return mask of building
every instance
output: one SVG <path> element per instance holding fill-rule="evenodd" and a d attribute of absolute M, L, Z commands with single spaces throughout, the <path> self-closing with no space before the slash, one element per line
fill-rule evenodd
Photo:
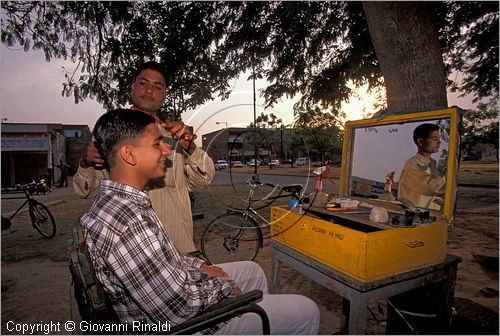
<path fill-rule="evenodd" d="M 75 170 L 90 138 L 90 131 L 87 125 L 37 124 L 33 123 L 1 123 L 1 182 L 3 187 L 31 182 L 35 178 L 44 177 L 50 184 L 59 180 L 60 173 L 57 167 L 61 160 Z"/>
<path fill-rule="evenodd" d="M 205 134 L 202 137 L 202 147 L 215 162 L 215 160 L 240 161 L 245 163 L 255 157 L 255 149 L 250 146 L 248 141 L 244 141 L 249 139 L 254 133 L 251 129 L 245 128 L 225 128 L 220 130 Z M 257 157 L 265 162 L 269 161 L 269 158 L 277 155 L 277 153 L 264 144 L 259 144 Z"/>
<path fill-rule="evenodd" d="M 205 134 L 202 137 L 202 147 L 214 161 L 220 159 L 229 160 L 231 156 L 232 161 L 238 160 L 242 162 L 244 157 L 243 148 L 243 141 L 247 128 L 225 128 L 220 130 Z"/>

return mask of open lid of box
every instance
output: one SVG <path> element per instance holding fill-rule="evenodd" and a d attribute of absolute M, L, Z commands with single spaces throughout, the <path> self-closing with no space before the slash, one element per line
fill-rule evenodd
<path fill-rule="evenodd" d="M 353 121 L 348 121 L 345 125 L 345 132 L 343 148 L 340 187 L 340 196 L 359 200 L 373 205 L 401 211 L 409 207 L 425 208 L 430 210 L 431 214 L 442 220 L 446 220 L 450 226 L 453 223 L 458 180 L 459 150 L 460 141 L 459 128 L 461 121 L 461 113 L 458 107 L 412 113 L 407 113 Z M 426 202 L 416 205 L 408 204 L 404 198 L 400 200 L 400 177 L 406 162 L 417 154 L 417 147 L 413 139 L 413 132 L 416 127 L 425 123 L 439 125 L 440 148 L 431 157 L 436 163 L 431 175 L 444 178 L 444 186 L 440 187 L 440 192 L 421 196 Z M 412 183 L 423 184 L 412 178 Z"/>

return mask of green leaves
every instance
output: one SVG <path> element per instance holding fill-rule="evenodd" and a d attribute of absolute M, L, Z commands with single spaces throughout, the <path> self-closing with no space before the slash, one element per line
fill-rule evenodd
<path fill-rule="evenodd" d="M 93 96 L 108 109 L 127 104 L 133 73 L 139 63 L 153 59 L 165 64 L 171 75 L 169 94 L 162 113 L 172 119 L 178 119 L 183 112 L 218 96 L 227 98 L 231 90 L 229 82 L 247 70 L 253 69 L 257 78 L 264 78 L 271 84 L 261 91 L 268 108 L 284 97 L 302 96 L 294 108 L 297 118 L 319 107 L 327 117 L 338 118 L 341 102 L 348 100 L 353 92 L 348 83 L 361 86 L 367 83 L 372 90 L 383 86 L 383 78 L 371 39 L 361 2 L 308 1 L 300 2 L 273 1 L 263 2 L 134 1 L 15 2 L 2 1 L 1 5 L 3 13 L 1 42 L 10 47 L 20 45 L 23 50 L 42 49 L 47 61 L 56 58 L 69 59 L 75 64 L 72 69 L 66 69 L 68 75 L 62 89 L 64 95 L 73 95 L 76 103 Z M 448 70 L 457 70 L 465 74 L 463 81 L 452 85 L 452 89 L 475 94 L 477 99 L 498 94 L 498 2 L 431 2 L 434 21 L 439 29 L 441 46 Z"/>
<path fill-rule="evenodd" d="M 464 74 L 462 79 L 450 84 L 450 88 L 454 91 L 463 92 L 462 96 L 473 93 L 476 102 L 489 97 L 498 97 L 498 66 L 499 62 L 498 53 L 499 39 L 498 35 L 499 17 L 498 2 L 481 1 L 477 2 L 466 2 L 458 1 L 444 3 L 444 13 L 439 16 L 439 12 L 443 9 L 435 11 L 438 16 L 437 20 L 441 23 L 441 31 L 440 38 L 443 45 L 443 50 L 449 70 L 454 70 Z"/>
<path fill-rule="evenodd" d="M 490 145 L 497 150 L 497 161 L 498 159 L 499 136 L 498 129 L 498 99 L 495 98 L 485 103 L 478 104 L 478 108 L 464 111 L 463 120 L 463 125 L 462 148 L 466 151 L 471 151 L 476 144 L 486 144 Z"/>

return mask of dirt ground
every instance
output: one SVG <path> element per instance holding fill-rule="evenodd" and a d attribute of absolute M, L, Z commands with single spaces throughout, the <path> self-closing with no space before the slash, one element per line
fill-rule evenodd
<path fill-rule="evenodd" d="M 28 224 L 28 214 L 20 214 L 13 221 L 13 229 L 2 232 L 1 297 L 1 334 L 19 334 L 22 332 L 8 331 L 17 323 L 60 323 L 59 328 L 55 327 L 50 334 L 69 334 L 64 328 L 64 323 L 77 319 L 71 306 L 75 304 L 70 293 L 70 279 L 66 257 L 66 240 L 71 237 L 71 228 L 75 220 L 91 203 L 87 200 L 80 200 L 67 189 L 58 189 L 43 198 L 44 204 L 56 199 L 64 199 L 65 202 L 54 205 L 50 208 L 56 218 L 58 232 L 53 240 L 42 239 Z M 499 309 L 498 286 L 498 217 L 499 195 L 498 188 L 459 187 L 459 191 L 455 226 L 448 236 L 448 252 L 459 256 L 463 259 L 459 265 L 455 294 L 453 334 L 498 334 L 498 313 Z M 282 271 L 281 288 L 282 293 L 299 293 L 310 297 L 320 306 L 321 312 L 320 334 L 330 334 L 341 333 L 341 298 L 285 266 Z M 370 305 L 366 333 L 371 334 L 385 334 L 386 306 L 385 300 Z M 271 262 L 271 251 L 268 241 L 256 260 L 264 268 L 270 280 Z M 207 213 L 212 195 L 208 192 L 197 194 L 197 200 L 207 216 L 211 215 Z M 195 240 L 199 236 L 202 224 L 195 222 Z M 12 209 L 12 205 L 2 202 L 2 212 Z M 41 329 L 36 334 L 44 334 Z"/>

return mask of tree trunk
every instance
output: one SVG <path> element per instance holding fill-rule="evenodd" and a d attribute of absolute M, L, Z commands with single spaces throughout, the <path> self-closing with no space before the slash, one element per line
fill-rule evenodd
<path fill-rule="evenodd" d="M 393 2 L 365 1 L 363 5 L 371 37 L 386 85 L 388 112 L 411 111 L 441 107 L 447 107 L 446 76 L 437 31 L 432 19 L 429 7 L 425 2 Z"/>
<path fill-rule="evenodd" d="M 404 111 L 413 111 L 447 106 L 446 87 L 446 77 L 437 32 L 432 20 L 428 5 L 423 2 L 393 2 L 365 1 L 363 5 L 371 37 L 386 85 L 388 113 Z M 416 312 L 427 312 L 431 297 L 436 308 L 435 312 L 440 318 L 426 319 L 425 323 L 411 323 L 415 329 L 421 331 L 439 334 L 449 334 L 449 324 L 441 322 L 449 320 L 443 318 L 449 310 L 441 308 L 449 304 L 447 295 L 439 296 L 443 292 L 442 288 L 433 286 L 415 290 L 389 298 L 395 307 Z M 402 334 L 412 332 L 395 317 L 392 307 L 388 312 L 387 327 L 387 333 Z"/>

